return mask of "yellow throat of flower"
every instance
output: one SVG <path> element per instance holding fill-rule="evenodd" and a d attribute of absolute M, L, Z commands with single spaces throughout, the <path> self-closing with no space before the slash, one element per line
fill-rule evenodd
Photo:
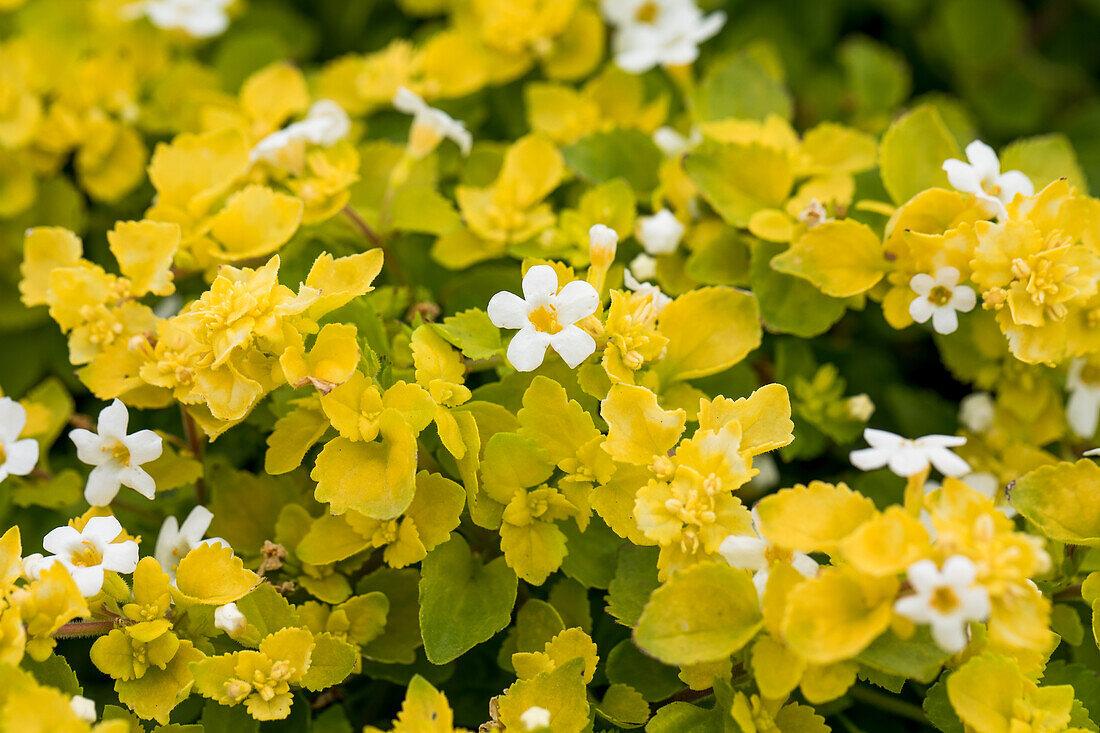
<path fill-rule="evenodd" d="M 537 308 L 530 312 L 528 317 L 532 325 L 539 331 L 554 335 L 561 331 L 563 327 L 559 324 L 555 307 L 551 305 L 545 305 Z"/>
<path fill-rule="evenodd" d="M 71 553 L 71 562 L 75 565 L 82 567 L 92 567 L 101 564 L 103 558 L 102 554 L 94 544 L 86 540 L 83 541 L 78 549 Z"/>
<path fill-rule="evenodd" d="M 131 457 L 129 449 L 119 440 L 109 446 L 105 446 L 101 449 L 110 455 L 113 460 L 123 466 L 130 466 L 131 462 Z"/>
<path fill-rule="evenodd" d="M 947 586 L 941 586 L 934 591 L 930 600 L 930 606 L 942 614 L 950 613 L 956 610 L 960 604 L 960 600 L 954 590 Z"/>

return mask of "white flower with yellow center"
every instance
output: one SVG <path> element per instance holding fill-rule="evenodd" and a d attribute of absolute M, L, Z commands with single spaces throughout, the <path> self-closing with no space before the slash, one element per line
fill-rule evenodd
<path fill-rule="evenodd" d="M 967 162 L 956 159 L 949 159 L 941 165 L 953 187 L 961 191 L 973 194 L 987 203 L 990 212 L 1000 217 L 1007 215 L 1005 205 L 1011 202 L 1016 195 L 1030 196 L 1034 194 L 1034 187 L 1030 179 L 1020 171 L 1014 170 L 1001 173 L 1000 162 L 996 153 L 991 147 L 979 140 L 974 140 L 966 148 Z"/>
<path fill-rule="evenodd" d="M 151 500 L 155 495 L 155 480 L 140 466 L 159 457 L 162 451 L 162 439 L 152 430 L 142 430 L 127 436 L 128 410 L 120 400 L 116 399 L 100 412 L 97 423 L 98 434 L 85 429 L 75 429 L 68 435 L 76 446 L 78 458 L 83 462 L 94 467 L 89 476 L 85 490 L 85 499 L 93 506 L 108 506 L 123 485 L 132 488 Z"/>
<path fill-rule="evenodd" d="M 174 580 L 179 562 L 192 550 L 203 544 L 219 544 L 228 547 L 228 543 L 223 538 L 203 538 L 213 519 L 213 513 L 201 505 L 194 507 L 181 525 L 174 516 L 165 517 L 159 532 L 154 552 L 154 557 L 169 576 Z"/>
<path fill-rule="evenodd" d="M 124 8 L 124 16 L 130 18 L 146 16 L 153 25 L 165 30 L 179 30 L 195 38 L 205 39 L 221 35 L 228 28 L 230 21 L 226 9 L 234 0 L 146 0 Z"/>
<path fill-rule="evenodd" d="M 24 561 L 24 569 L 28 576 L 35 577 L 55 562 L 63 565 L 72 577 L 80 592 L 86 597 L 94 596 L 102 589 L 106 571 L 128 574 L 135 570 L 138 563 L 138 545 L 134 540 L 115 541 L 124 531 L 115 516 L 101 516 L 90 518 L 81 532 L 67 525 L 53 529 L 43 538 L 43 547 L 53 555 L 47 557 L 31 556 Z"/>
<path fill-rule="evenodd" d="M 636 224 L 635 235 L 641 245 L 649 255 L 654 255 L 670 254 L 676 251 L 685 232 L 685 227 L 669 209 L 662 209 L 655 214 L 647 217 L 639 217 Z"/>
<path fill-rule="evenodd" d="M 330 147 L 346 137 L 351 130 L 351 120 L 341 106 L 332 100 L 319 100 L 312 105 L 304 118 L 268 135 L 257 143 L 250 153 L 252 161 L 261 160 L 277 163 L 283 150 L 297 141 L 324 147 Z"/>
<path fill-rule="evenodd" d="M 601 11 L 608 23 L 616 27 L 614 46 L 615 64 L 629 73 L 642 73 L 657 66 L 681 66 L 693 63 L 698 57 L 700 44 L 717 34 L 726 22 L 726 14 L 720 10 L 705 16 L 693 0 L 602 0 Z"/>
<path fill-rule="evenodd" d="M 599 295 L 589 283 L 577 280 L 568 283 L 559 290 L 557 272 L 550 265 L 535 265 L 528 270 L 522 281 L 523 298 L 505 290 L 492 297 L 487 307 L 488 317 L 499 328 L 520 329 L 508 346 L 507 359 L 516 370 L 525 372 L 533 370 L 542 364 L 548 346 L 553 348 L 570 368 L 575 368 L 595 351 L 596 344 L 591 335 L 575 324 L 579 321 L 595 313 L 599 303 Z"/>
<path fill-rule="evenodd" d="M 524 711 L 520 717 L 520 721 L 526 731 L 536 731 L 549 728 L 551 720 L 551 714 L 549 710 L 538 706 L 531 706 Z"/>
<path fill-rule="evenodd" d="M 760 536 L 756 524 L 756 515 L 753 511 L 754 529 L 758 536 L 747 536 L 731 535 L 725 538 L 719 547 L 718 552 L 730 566 L 753 572 L 753 582 L 761 599 L 763 599 L 771 566 L 774 562 L 788 562 L 805 577 L 812 578 L 817 574 L 819 567 L 817 562 L 806 553 L 785 551 L 772 545 Z"/>
<path fill-rule="evenodd" d="M 953 654 L 962 651 L 968 643 L 968 625 L 970 621 L 985 621 L 991 612 L 987 589 L 975 583 L 977 573 L 975 564 L 966 556 L 956 555 L 947 559 L 941 570 L 929 559 L 918 561 L 908 568 L 908 580 L 915 593 L 898 599 L 894 606 L 895 612 L 918 624 L 930 625 L 934 641 L 945 651 Z"/>
<path fill-rule="evenodd" d="M 897 475 L 906 478 L 928 469 L 930 464 L 946 476 L 957 477 L 970 473 L 970 464 L 948 449 L 966 444 L 965 436 L 929 435 L 914 439 L 907 439 L 888 431 L 866 428 L 863 435 L 870 447 L 850 452 L 850 461 L 858 469 L 866 471 L 887 467 Z"/>
<path fill-rule="evenodd" d="M 8 397 L 1 397 L 0 402 L 0 483 L 10 475 L 23 476 L 32 472 L 39 458 L 39 444 L 33 439 L 18 439 L 25 426 L 27 417 L 25 407 Z"/>
<path fill-rule="evenodd" d="M 472 136 L 462 121 L 456 120 L 446 113 L 427 104 L 424 99 L 402 85 L 397 91 L 392 101 L 394 107 L 399 111 L 414 116 L 409 136 L 409 152 L 416 158 L 421 158 L 433 151 L 443 139 L 451 139 L 456 143 L 464 155 L 468 155 L 472 146 Z"/>
<path fill-rule="evenodd" d="M 225 632 L 231 637 L 237 636 L 244 631 L 247 625 L 247 619 L 239 609 L 236 604 L 232 602 L 215 608 L 214 617 L 214 623 L 215 627 Z"/>
<path fill-rule="evenodd" d="M 1100 418 L 1100 367 L 1086 359 L 1078 358 L 1071 361 L 1067 374 L 1066 385 L 1069 395 L 1065 411 L 1068 424 L 1075 435 L 1082 438 L 1091 438 L 1096 432 Z"/>
<path fill-rule="evenodd" d="M 958 329 L 958 319 L 957 312 L 970 312 L 975 306 L 977 301 L 975 291 L 968 286 L 959 284 L 960 273 L 955 267 L 943 267 L 936 271 L 935 276 L 924 273 L 920 273 L 911 277 L 910 288 L 919 296 L 910 302 L 909 313 L 916 323 L 924 323 L 931 319 L 935 332 L 948 335 Z"/>

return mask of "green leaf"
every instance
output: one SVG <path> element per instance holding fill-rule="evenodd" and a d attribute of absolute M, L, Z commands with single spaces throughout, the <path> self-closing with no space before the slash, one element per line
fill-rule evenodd
<path fill-rule="evenodd" d="M 436 332 L 452 345 L 461 350 L 464 356 L 473 359 L 486 359 L 503 352 L 503 346 L 500 330 L 490 321 L 485 311 L 478 309 L 470 309 L 443 319 L 443 323 L 431 324 Z"/>
<path fill-rule="evenodd" d="M 896 120 L 885 133 L 880 146 L 879 163 L 883 185 L 895 203 L 901 204 L 923 190 L 934 187 L 951 188 L 942 166 L 944 160 L 961 157 L 961 153 L 957 144 L 935 108 L 929 105 L 923 105 Z"/>
<path fill-rule="evenodd" d="M 657 565 L 658 548 L 627 545 L 621 549 L 613 578 L 609 584 L 607 598 L 607 611 L 623 625 L 631 627 L 635 626 L 650 595 L 659 586 Z"/>
<path fill-rule="evenodd" d="M 771 267 L 770 260 L 785 249 L 785 245 L 759 241 L 753 244 L 750 274 L 751 288 L 757 298 L 762 318 L 769 331 L 788 333 L 805 338 L 822 334 L 843 317 L 847 309 L 846 300 L 826 296 L 806 280 L 778 272 Z"/>
<path fill-rule="evenodd" d="M 929 720 L 936 728 L 944 733 L 964 733 L 964 726 L 952 707 L 948 698 L 946 682 L 947 675 L 928 690 L 923 703 L 923 709 Z"/>
<path fill-rule="evenodd" d="M 624 178 L 638 194 L 647 194 L 659 185 L 658 169 L 663 159 L 663 155 L 649 136 L 637 129 L 618 129 L 594 133 L 563 149 L 562 153 L 568 167 L 580 177 L 591 183 L 602 183 L 618 178 Z"/>
<path fill-rule="evenodd" d="M 794 176 L 789 155 L 784 151 L 758 143 L 726 143 L 704 142 L 684 159 L 684 168 L 705 199 L 726 222 L 740 228 L 745 228 L 753 214 L 763 209 L 778 208 L 784 203 L 794 182 Z"/>
<path fill-rule="evenodd" d="M 722 563 L 703 563 L 677 572 L 663 585 L 653 592 L 641 615 L 634 633 L 635 641 L 642 650 L 667 664 L 682 665 L 713 661 L 727 657 L 740 650 L 764 624 L 757 596 L 749 573 Z"/>
<path fill-rule="evenodd" d="M 726 287 L 708 287 L 690 291 L 678 297 L 663 309 L 658 320 L 658 330 L 669 339 L 664 356 L 656 367 L 664 383 L 703 377 L 720 372 L 739 362 L 760 344 L 762 335 L 758 302 L 753 294 Z"/>
<path fill-rule="evenodd" d="M 563 523 L 562 528 L 567 540 L 568 553 L 562 563 L 562 569 L 566 575 L 589 588 L 607 588 L 612 579 L 618 552 L 624 541 L 609 528 L 604 522 L 597 518 L 593 518 L 583 533 L 574 522 Z"/>
<path fill-rule="evenodd" d="M 792 118 L 793 106 L 791 96 L 783 84 L 754 59 L 743 53 L 732 57 L 723 63 L 711 66 L 696 91 L 695 97 L 696 107 L 694 111 L 697 121 L 721 120 L 730 118 L 762 120 L 769 115 L 776 114 L 788 121 Z"/>
<path fill-rule="evenodd" d="M 268 449 L 265 456 L 265 472 L 276 475 L 287 473 L 301 466 L 306 454 L 328 429 L 330 424 L 326 416 L 316 401 L 310 401 L 303 405 L 296 405 L 289 413 L 277 420 L 272 431 L 266 439 Z"/>
<path fill-rule="evenodd" d="M 622 728 L 637 728 L 645 724 L 650 715 L 649 705 L 640 693 L 627 685 L 621 684 L 611 684 L 605 693 L 602 701 L 592 705 L 599 716 Z"/>
<path fill-rule="evenodd" d="M 229 707 L 212 700 L 207 700 L 203 706 L 201 722 L 206 731 L 233 731 L 233 733 L 258 733 L 260 723 L 248 714 L 244 706 Z"/>
<path fill-rule="evenodd" d="M 857 660 L 874 669 L 887 674 L 908 678 L 924 683 L 930 683 L 935 679 L 944 663 L 951 656 L 939 648 L 932 639 L 928 627 L 921 627 L 910 639 L 900 639 L 892 631 L 888 631 L 880 636 L 858 655 Z"/>
<path fill-rule="evenodd" d="M 412 664 L 416 659 L 416 649 L 422 645 L 418 616 L 418 590 L 419 574 L 417 570 L 409 568 L 398 570 L 387 568 L 381 568 L 359 581 L 355 590 L 360 594 L 381 591 L 389 601 L 389 612 L 384 633 L 362 648 L 362 654 L 367 659 L 385 663 Z"/>
<path fill-rule="evenodd" d="M 552 606 L 544 601 L 537 599 L 531 599 L 525 603 L 517 614 L 514 630 L 515 636 L 516 652 L 542 652 L 546 644 L 565 628 L 565 624 L 557 610 Z"/>
<path fill-rule="evenodd" d="M 419 186 L 407 186 L 398 190 L 393 200 L 390 212 L 390 225 L 392 229 L 440 235 L 459 228 L 462 224 L 461 218 L 450 201 L 431 188 Z"/>
<path fill-rule="evenodd" d="M 294 607 L 270 583 L 262 583 L 242 598 L 236 601 L 237 608 L 245 617 L 248 624 L 256 627 L 259 638 L 264 638 L 282 629 L 297 626 L 300 622 Z"/>
<path fill-rule="evenodd" d="M 328 633 L 314 634 L 315 645 L 311 654 L 309 667 L 301 682 L 305 689 L 316 692 L 340 683 L 351 674 L 359 655 L 352 645 Z"/>
<path fill-rule="evenodd" d="M 1043 685 L 1060 685 L 1069 684 L 1073 686 L 1075 698 L 1085 707 L 1094 723 L 1100 719 L 1100 673 L 1080 663 L 1068 663 L 1064 660 L 1055 660 L 1048 663 L 1043 675 Z"/>
<path fill-rule="evenodd" d="M 215 515 L 209 531 L 209 535 L 224 537 L 233 547 L 259 548 L 265 540 L 271 539 L 280 510 L 285 506 L 300 501 L 300 496 L 289 481 L 237 470 L 220 461 L 208 466 L 207 479 L 212 496 L 210 509 Z"/>
<path fill-rule="evenodd" d="M 678 676 L 678 669 L 665 665 L 641 652 L 630 639 L 625 639 L 615 646 L 607 656 L 605 671 L 609 682 L 626 684 L 635 689 L 648 701 L 655 702 L 667 699 L 685 686 Z"/>
<path fill-rule="evenodd" d="M 40 663 L 29 656 L 23 657 L 22 666 L 31 673 L 40 684 L 54 687 L 70 695 L 82 694 L 83 689 L 79 682 L 75 673 L 65 658 L 57 654 L 52 654 Z"/>
<path fill-rule="evenodd" d="M 727 733 L 727 719 L 732 724 L 728 711 L 701 708 L 689 703 L 676 701 L 661 707 L 646 727 L 646 733 Z"/>
<path fill-rule="evenodd" d="M 1014 141 L 1003 149 L 1000 156 L 1002 171 L 1020 170 L 1030 178 L 1037 192 L 1056 179 L 1064 178 L 1081 193 L 1088 193 L 1088 186 L 1074 150 L 1068 138 L 1062 134 L 1049 134 Z"/>
<path fill-rule="evenodd" d="M 420 608 L 419 613 L 420 627 L 426 655 L 433 664 L 444 664 L 457 658 L 478 644 L 486 641 L 508 625 L 516 599 L 518 579 L 501 556 L 483 566 L 473 558 L 466 540 L 455 532 L 448 541 L 435 548 L 423 561 L 419 587 Z"/>
<path fill-rule="evenodd" d="M 1010 495 L 1012 505 L 1026 518 L 1037 525 L 1051 539 L 1067 543 L 1100 547 L 1100 497 L 1095 489 L 1100 483 L 1100 467 L 1092 460 L 1085 458 L 1073 464 L 1064 462 L 1039 468 L 1018 479 L 1012 487 Z"/>
<path fill-rule="evenodd" d="M 865 37 L 856 37 L 844 42 L 838 50 L 839 61 L 844 70 L 847 85 L 857 111 L 864 114 L 875 112 L 892 113 L 906 98 L 911 90 L 910 69 L 903 56 L 895 50 Z"/>

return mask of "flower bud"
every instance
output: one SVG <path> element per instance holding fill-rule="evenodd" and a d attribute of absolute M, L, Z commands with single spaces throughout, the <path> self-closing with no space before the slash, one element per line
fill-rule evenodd
<path fill-rule="evenodd" d="M 609 268 L 615 257 L 618 239 L 617 233 L 612 229 L 602 224 L 596 224 L 591 227 L 589 232 L 590 240 L 590 258 L 593 266 L 605 270 Z"/>
<path fill-rule="evenodd" d="M 71 708 L 77 717 L 86 722 L 93 723 L 97 720 L 97 716 L 95 702 L 89 698 L 78 695 L 74 695 L 70 701 Z"/>
<path fill-rule="evenodd" d="M 236 604 L 231 602 L 217 608 L 214 613 L 214 619 L 215 627 L 225 631 L 229 636 L 233 637 L 238 635 L 243 632 L 247 624 L 245 616 L 241 613 Z"/>
<path fill-rule="evenodd" d="M 851 397 L 846 400 L 845 408 L 848 415 L 854 420 L 865 422 L 874 414 L 875 406 L 871 399 L 865 394 L 860 394 Z"/>

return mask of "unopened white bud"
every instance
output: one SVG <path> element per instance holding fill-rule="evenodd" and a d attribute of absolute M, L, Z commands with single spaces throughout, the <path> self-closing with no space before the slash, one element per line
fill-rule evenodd
<path fill-rule="evenodd" d="M 238 608 L 236 604 L 231 602 L 217 608 L 214 613 L 214 621 L 215 627 L 224 631 L 231 637 L 235 636 L 243 632 L 247 624 L 247 620 Z"/>

